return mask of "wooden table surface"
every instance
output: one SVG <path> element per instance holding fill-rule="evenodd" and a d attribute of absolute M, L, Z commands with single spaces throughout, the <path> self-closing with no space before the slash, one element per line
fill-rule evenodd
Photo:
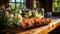
<path fill-rule="evenodd" d="M 20 31 L 20 29 L 16 30 L 18 29 L 14 30 L 16 29 L 9 30 L 7 30 L 9 31 L 5 33 L 8 34 L 12 34 L 10 33 L 17 34 L 47 34 L 54 29 L 60 24 L 60 19 L 52 19 L 51 23 L 47 25 L 40 27 L 35 28 L 28 30 L 24 31 Z M 1 32 L 3 32 L 2 30 Z M 5 31 L 5 30 L 4 29 L 4 31 Z"/>

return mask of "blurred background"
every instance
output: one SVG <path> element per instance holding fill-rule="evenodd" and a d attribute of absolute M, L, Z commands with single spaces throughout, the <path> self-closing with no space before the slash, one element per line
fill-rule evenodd
<path fill-rule="evenodd" d="M 19 27 L 21 25 L 22 18 L 26 18 L 28 21 L 31 17 L 39 17 L 40 18 L 40 17 L 43 17 L 43 19 L 49 17 L 49 18 L 53 18 L 56 17 L 56 18 L 60 18 L 60 0 L 0 0 L 0 20 L 1 22 L 0 22 L 0 27 L 2 28 L 0 30 L 3 28 L 4 29 L 4 27 L 6 27 L 9 28 L 11 26 L 11 27 L 14 27 L 17 26 L 17 23 Z M 57 27 L 57 28 L 48 34 L 51 34 L 55 32 L 57 33 L 59 33 L 59 31 L 57 31 L 57 29 L 59 30 L 60 29 L 60 26 Z M 31 26 L 31 23 L 28 25 Z M 22 25 L 23 26 L 25 27 L 24 25 L 26 24 L 24 24 Z M 35 14 L 31 16 L 31 14 Z M 4 14 L 1 13 L 3 12 Z M 41 12 L 39 13 L 39 11 Z M 13 21 L 13 24 L 12 24 Z M 18 27 L 15 27 L 18 28 Z M 40 14 L 38 15 L 38 14 Z M 29 17 L 27 18 L 27 17 Z M 28 18 L 30 18 L 28 19 Z M 37 20 L 39 20 L 37 19 Z M 8 22 L 10 22 L 8 23 Z M 13 26 L 13 25 L 15 25 Z M 24 12 L 25 11 L 25 12 Z M 5 12 L 5 13 L 4 12 Z M 31 12 L 32 12 L 32 13 Z M 2 21 L 3 20 L 3 21 Z M 20 21 L 19 20 L 20 20 Z M 35 23 L 36 24 L 36 23 Z M 32 24 L 33 25 L 33 24 Z M 8 26 L 9 25 L 9 26 Z M 27 26 L 27 25 L 26 25 Z"/>

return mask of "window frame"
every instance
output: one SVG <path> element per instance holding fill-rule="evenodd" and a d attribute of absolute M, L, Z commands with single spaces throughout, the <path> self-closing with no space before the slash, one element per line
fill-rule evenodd
<path fill-rule="evenodd" d="M 23 7 L 23 5 L 26 5 L 26 1 L 25 0 L 23 0 L 23 2 L 20 1 L 20 2 L 16 2 L 16 0 L 15 0 L 15 2 L 10 2 L 10 0 L 9 0 L 9 3 L 15 3 L 15 9 L 17 9 L 17 7 L 16 4 L 22 4 L 18 6 L 20 6 Z M 22 6 L 21 5 L 22 5 Z M 20 8 L 20 7 L 19 8 Z"/>
<path fill-rule="evenodd" d="M 53 0 L 53 8 L 52 6 L 53 10 L 52 8 L 53 12 L 57 12 L 57 13 L 60 12 L 59 9 L 60 4 L 59 6 L 59 1 L 60 0 L 56 1 Z M 58 4 L 58 5 L 57 9 L 58 7 L 57 11 L 55 11 L 54 7 L 55 9 L 54 4 L 54 2 L 57 2 Z"/>

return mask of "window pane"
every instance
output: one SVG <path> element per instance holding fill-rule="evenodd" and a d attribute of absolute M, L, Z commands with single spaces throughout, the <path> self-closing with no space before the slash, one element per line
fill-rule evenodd
<path fill-rule="evenodd" d="M 36 3 L 36 0 L 34 0 L 34 3 Z"/>
<path fill-rule="evenodd" d="M 60 11 L 60 0 L 59 2 L 59 13 Z"/>
<path fill-rule="evenodd" d="M 10 2 L 15 2 L 15 0 L 10 0 Z"/>
<path fill-rule="evenodd" d="M 53 4 L 54 8 L 54 12 L 59 12 L 58 7 L 59 7 L 58 0 L 54 0 Z"/>
<path fill-rule="evenodd" d="M 20 0 L 16 0 L 16 2 L 20 2 Z"/>
<path fill-rule="evenodd" d="M 36 8 L 36 0 L 34 0 L 34 8 Z"/>
<path fill-rule="evenodd" d="M 15 3 L 9 3 L 9 7 L 12 9 L 15 9 Z"/>
<path fill-rule="evenodd" d="M 21 3 L 23 3 L 23 0 L 20 0 Z"/>
<path fill-rule="evenodd" d="M 20 8 L 20 4 L 16 4 L 16 8 Z"/>
<path fill-rule="evenodd" d="M 16 4 L 16 8 L 23 8 L 25 5 L 26 4 Z"/>
<path fill-rule="evenodd" d="M 23 3 L 26 3 L 26 0 L 23 0 Z"/>
<path fill-rule="evenodd" d="M 22 4 L 20 4 L 20 8 L 23 8 L 24 5 Z"/>
<path fill-rule="evenodd" d="M 9 2 L 10 8 L 15 9 L 13 8 L 18 8 L 25 7 L 25 0 L 15 0 L 17 1 L 14 0 L 10 0 L 10 4 Z M 16 3 L 15 4 L 15 2 L 16 2 Z"/>
<path fill-rule="evenodd" d="M 59 13 L 60 11 L 60 4 L 59 6 Z"/>

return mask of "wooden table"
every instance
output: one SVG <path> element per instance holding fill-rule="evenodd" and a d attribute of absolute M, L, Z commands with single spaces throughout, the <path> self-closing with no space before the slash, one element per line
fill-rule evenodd
<path fill-rule="evenodd" d="M 13 30 L 8 30 L 10 31 L 6 33 L 8 34 L 9 32 L 13 32 L 14 31 L 14 33 L 19 34 L 47 34 L 54 29 L 60 24 L 60 19 L 52 19 L 51 23 L 45 26 L 39 27 L 32 29 L 21 32 L 19 29 L 18 31 L 13 29 Z M 15 31 L 16 31 L 16 32 L 15 33 Z"/>
<path fill-rule="evenodd" d="M 31 29 L 31 30 L 19 33 L 16 34 L 46 34 L 51 31 L 59 25 L 60 21 L 60 19 L 52 19 L 51 23 L 45 26 L 40 27 L 33 29 Z"/>

